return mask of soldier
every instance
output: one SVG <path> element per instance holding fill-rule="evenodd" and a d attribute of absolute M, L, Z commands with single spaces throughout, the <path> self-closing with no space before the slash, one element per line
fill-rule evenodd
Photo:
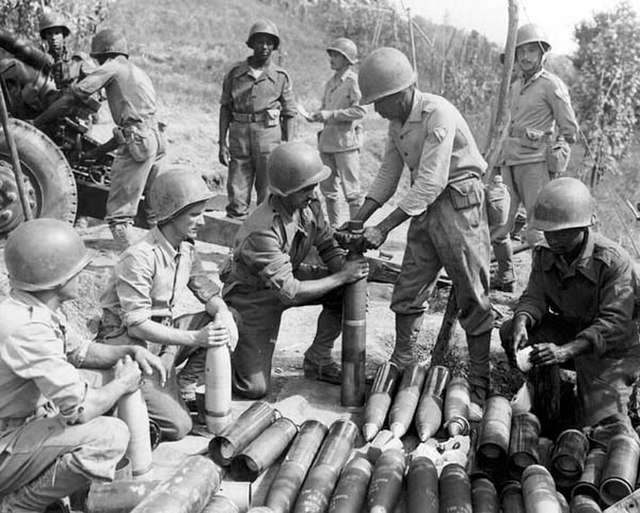
<path fill-rule="evenodd" d="M 528 244 L 532 246 L 542 243 L 544 239 L 541 232 L 532 229 L 529 222 L 537 195 L 544 185 L 566 170 L 570 155 L 570 145 L 576 141 L 578 127 L 567 89 L 561 79 L 543 68 L 544 61 L 551 47 L 542 29 L 538 25 L 530 24 L 519 28 L 516 37 L 516 59 L 521 75 L 512 85 L 510 93 L 510 109 L 511 117 L 509 133 L 503 146 L 504 168 L 502 172 L 503 178 L 511 192 L 512 197 L 507 228 L 509 232 L 513 229 L 519 205 L 524 204 L 529 225 L 526 236 Z M 506 282 L 494 284 L 496 288 L 513 288 Z M 503 245 L 510 245 L 510 239 L 506 236 L 502 238 Z M 504 249 L 506 257 L 512 254 L 510 249 Z"/>
<path fill-rule="evenodd" d="M 359 155 L 363 137 L 362 119 L 366 112 L 359 104 L 361 96 L 357 81 L 357 74 L 352 67 L 357 61 L 357 48 L 354 42 L 346 38 L 338 38 L 326 49 L 329 55 L 331 68 L 336 73 L 326 84 L 321 109 L 311 115 L 313 121 L 324 123 L 324 127 L 319 136 L 318 145 L 322 160 L 332 171 L 331 175 L 319 185 L 325 200 L 329 223 L 334 228 L 341 223 L 339 207 L 339 184 L 349 206 L 350 218 L 357 213 L 363 202 L 363 195 L 360 188 L 359 171 Z"/>
<path fill-rule="evenodd" d="M 368 268 L 365 259 L 345 262 L 344 252 L 339 248 L 325 219 L 315 191 L 317 184 L 329 176 L 330 170 L 324 166 L 316 150 L 303 143 L 291 142 L 280 145 L 269 157 L 267 169 L 271 194 L 256 210 L 251 213 L 240 229 L 232 256 L 226 263 L 221 271 L 224 299 L 238 314 L 239 341 L 233 355 L 233 385 L 236 392 L 248 398 L 260 398 L 269 392 L 272 357 L 278 335 L 282 313 L 289 307 L 310 304 L 323 304 L 323 309 L 318 319 L 316 335 L 304 358 L 304 376 L 336 384 L 340 383 L 340 368 L 331 358 L 332 347 L 341 330 L 343 285 L 367 276 Z M 326 266 L 313 266 L 303 262 L 314 246 L 318 249 L 320 257 Z"/>
<path fill-rule="evenodd" d="M 460 321 L 466 333 L 470 359 L 469 380 L 471 386 L 472 418 L 479 420 L 489 386 L 489 352 L 493 315 L 488 296 L 490 244 L 481 178 L 486 167 L 467 124 L 456 108 L 440 96 L 421 92 L 415 86 L 416 77 L 411 65 L 405 55 L 393 48 L 381 48 L 371 53 L 361 64 L 359 78 L 363 104 L 373 103 L 376 112 L 390 121 L 386 152 L 380 169 L 356 218 L 365 221 L 393 196 L 406 164 L 411 174 L 411 187 L 392 212 L 377 225 L 364 228 L 368 248 L 378 248 L 383 244 L 391 230 L 410 218 L 406 248 L 401 271 L 394 288 L 390 307 L 396 314 L 396 342 L 391 361 L 403 368 L 415 361 L 414 352 L 428 297 L 443 266 L 452 280 L 460 312 Z"/>
<path fill-rule="evenodd" d="M 127 41 L 123 34 L 111 29 L 104 29 L 97 33 L 92 40 L 91 55 L 101 64 L 94 72 L 73 86 L 44 112 L 33 121 L 36 126 L 44 126 L 64 115 L 76 105 L 84 103 L 92 95 L 104 87 L 114 123 L 114 137 L 97 150 L 101 153 L 117 149 L 116 156 L 111 169 L 111 180 L 106 209 L 106 220 L 116 241 L 122 246 L 129 246 L 135 239 L 132 228 L 139 202 L 158 171 L 157 162 L 164 153 L 164 141 L 156 119 L 156 95 L 154 87 L 146 73 L 129 61 Z M 149 212 L 147 222 L 154 224 L 153 216 Z"/>
<path fill-rule="evenodd" d="M 203 378 L 207 347 L 237 340 L 237 329 L 230 313 L 220 296 L 218 286 L 209 279 L 196 252 L 194 239 L 199 228 L 204 225 L 203 214 L 206 201 L 212 197 L 201 177 L 187 170 L 176 168 L 163 173 L 153 182 L 150 193 L 150 202 L 159 223 L 141 240 L 122 253 L 101 300 L 103 309 L 99 337 L 102 342 L 113 345 L 136 344 L 148 347 L 152 352 L 159 355 L 169 375 L 167 386 L 163 387 L 155 380 L 146 380 L 142 390 L 148 409 L 149 417 L 159 425 L 163 438 L 169 440 L 179 440 L 190 432 L 193 425 L 184 401 L 195 401 L 196 383 Z M 177 316 L 176 309 L 187 288 L 191 289 L 198 300 L 204 304 L 204 312 Z M 176 369 L 183 362 L 187 362 L 176 377 Z"/>
<path fill-rule="evenodd" d="M 90 480 L 113 480 L 116 465 L 127 449 L 130 435 L 126 425 L 117 418 L 103 416 L 122 395 L 138 390 L 141 380 L 141 368 L 147 376 L 156 370 L 161 382 L 166 375 L 159 359 L 143 348 L 131 345 L 111 347 L 83 340 L 70 326 L 60 308 L 64 302 L 78 297 L 79 275 L 91 260 L 91 256 L 73 228 L 62 221 L 42 218 L 24 223 L 11 233 L 5 247 L 4 256 L 12 290 L 0 305 L 0 450 L 0 510 L 4 513 L 41 513 L 50 504 L 88 485 Z"/>
<path fill-rule="evenodd" d="M 293 139 L 293 124 L 296 111 L 290 78 L 286 71 L 272 62 L 272 52 L 280 47 L 278 28 L 269 20 L 257 22 L 251 27 L 246 45 L 253 49 L 253 55 L 246 60 L 236 63 L 224 77 L 219 117 L 219 160 L 222 165 L 228 166 L 227 191 L 228 196 L 227 217 L 241 219 L 246 219 L 254 185 L 259 205 L 267 195 L 267 180 L 266 165 L 270 152 L 282 141 Z M 230 140 L 227 145 L 227 133 Z"/>
<path fill-rule="evenodd" d="M 606 444 L 606 437 L 620 431 L 634 434 L 626 411 L 632 386 L 640 371 L 640 345 L 634 314 L 637 290 L 632 261 L 627 253 L 612 241 L 594 232 L 592 227 L 595 217 L 595 205 L 587 187 L 575 178 L 560 178 L 547 184 L 539 194 L 533 212 L 532 227 L 543 232 L 548 245 L 534 248 L 531 272 L 527 288 L 517 302 L 513 319 L 504 323 L 500 330 L 503 347 L 513 363 L 516 352 L 530 346 L 532 350 L 529 359 L 534 369 L 548 369 L 555 365 L 575 367 L 579 408 L 582 414 L 582 424 L 591 428 L 593 438 Z M 534 383 L 534 389 L 547 385 L 539 380 L 549 381 L 549 373 L 532 373 L 528 376 Z M 546 395 L 539 400 L 546 405 L 559 402 L 559 398 Z M 569 413 L 555 411 L 555 418 L 541 420 L 556 421 Z"/>

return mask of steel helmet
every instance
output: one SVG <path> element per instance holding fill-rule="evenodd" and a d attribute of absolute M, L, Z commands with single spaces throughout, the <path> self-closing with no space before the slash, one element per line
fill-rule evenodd
<path fill-rule="evenodd" d="M 278 50 L 280 43 L 280 39 L 278 30 L 276 24 L 269 20 L 263 20 L 255 23 L 251 26 L 248 37 L 246 43 L 248 47 L 253 48 L 253 39 L 255 35 L 260 34 L 266 34 L 272 36 L 275 40 L 275 44 L 274 49 Z"/>
<path fill-rule="evenodd" d="M 550 181 L 540 192 L 534 206 L 532 225 L 534 229 L 545 231 L 555 231 L 573 228 L 586 227 L 593 224 L 595 213 L 595 202 L 587 186 L 578 179 L 567 177 L 563 177 Z"/>
<path fill-rule="evenodd" d="M 346 38 L 338 38 L 331 43 L 326 49 L 327 52 L 333 51 L 338 53 L 344 56 L 350 64 L 355 64 L 357 61 L 357 47 L 355 43 L 350 39 Z"/>
<path fill-rule="evenodd" d="M 551 48 L 551 45 L 545 32 L 539 25 L 533 24 L 522 25 L 517 31 L 515 48 L 519 48 L 518 47 L 528 43 L 537 42 L 542 46 L 544 52 L 548 52 Z"/>
<path fill-rule="evenodd" d="M 70 33 L 70 30 L 63 15 L 54 11 L 50 11 L 52 12 L 47 12 L 42 15 L 39 21 L 39 31 L 40 35 L 44 40 L 44 32 L 49 29 L 54 28 L 62 28 L 64 37 L 68 37 Z"/>
<path fill-rule="evenodd" d="M 382 47 L 372 52 L 362 61 L 358 77 L 358 81 L 362 94 L 361 104 L 368 104 L 390 95 L 402 91 L 416 82 L 416 75 L 407 57 L 400 51 L 394 48 Z"/>
<path fill-rule="evenodd" d="M 186 168 L 176 167 L 161 173 L 152 183 L 149 195 L 149 203 L 156 216 L 158 224 L 163 224 L 173 219 L 188 207 L 205 201 L 213 197 L 213 193 L 209 190 L 204 181 L 197 173 Z"/>
<path fill-rule="evenodd" d="M 40 291 L 53 289 L 58 286 L 64 284 L 85 268 L 92 259 L 92 254 L 86 247 L 83 241 L 70 224 L 57 219 L 41 218 L 24 222 L 9 234 L 5 248 L 4 258 L 11 285 L 15 289 L 26 291 Z"/>
<path fill-rule="evenodd" d="M 93 57 L 101 55 L 112 54 L 119 54 L 129 57 L 127 40 L 123 33 L 112 29 L 104 29 L 95 34 L 92 40 L 90 55 Z"/>
<path fill-rule="evenodd" d="M 331 174 L 331 170 L 324 165 L 317 150 L 303 142 L 286 142 L 281 144 L 270 154 L 267 164 L 267 173 L 269 181 L 269 188 L 272 193 L 279 196 L 287 196 L 324 180 Z"/>

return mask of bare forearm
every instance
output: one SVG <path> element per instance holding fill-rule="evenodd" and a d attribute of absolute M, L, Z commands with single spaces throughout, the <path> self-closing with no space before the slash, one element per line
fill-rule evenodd
<path fill-rule="evenodd" d="M 396 227 L 406 221 L 410 216 L 400 209 L 396 208 L 393 212 L 382 221 L 378 226 L 384 232 L 388 233 Z"/>
<path fill-rule="evenodd" d="M 219 143 L 226 144 L 227 134 L 229 126 L 231 119 L 231 113 L 228 107 L 221 107 L 219 114 Z"/>
<path fill-rule="evenodd" d="M 294 303 L 303 303 L 317 299 L 327 294 L 345 284 L 347 279 L 339 272 L 317 280 L 302 281 L 298 292 L 294 298 Z"/>
<path fill-rule="evenodd" d="M 96 389 L 88 388 L 86 394 L 82 412 L 78 418 L 78 423 L 84 423 L 89 421 L 98 416 L 103 414 L 113 407 L 117 400 L 123 395 L 128 392 L 126 385 L 119 379 L 115 379 L 103 387 Z"/>
<path fill-rule="evenodd" d="M 197 331 L 183 330 L 163 325 L 157 322 L 148 319 L 139 324 L 128 328 L 128 334 L 133 337 L 155 343 L 167 345 L 171 345 L 194 346 L 198 344 L 195 343 Z"/>
<path fill-rule="evenodd" d="M 380 204 L 371 198 L 367 197 L 366 196 L 365 201 L 353 219 L 356 220 L 367 221 L 381 206 Z"/>
<path fill-rule="evenodd" d="M 82 364 L 82 368 L 97 369 L 111 369 L 116 363 L 116 362 L 127 355 L 132 356 L 131 346 L 116 346 L 98 343 L 91 343 L 88 349 Z"/>

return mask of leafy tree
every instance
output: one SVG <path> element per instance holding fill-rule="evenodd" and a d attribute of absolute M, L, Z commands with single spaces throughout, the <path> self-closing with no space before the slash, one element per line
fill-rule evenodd
<path fill-rule="evenodd" d="M 573 93 L 582 130 L 585 134 L 588 146 L 585 156 L 591 185 L 595 186 L 604 174 L 617 172 L 617 165 L 624 157 L 629 147 L 634 128 L 638 124 L 640 83 L 640 23 L 636 13 L 626 1 L 617 5 L 612 11 L 596 13 L 593 20 L 583 22 L 575 28 L 575 35 L 579 48 L 574 57 L 574 64 L 579 74 Z"/>

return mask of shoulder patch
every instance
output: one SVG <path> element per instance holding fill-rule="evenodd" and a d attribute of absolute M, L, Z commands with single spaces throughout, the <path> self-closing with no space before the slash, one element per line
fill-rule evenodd
<path fill-rule="evenodd" d="M 439 143 L 440 143 L 446 138 L 448 131 L 446 128 L 442 127 L 438 127 L 434 129 L 433 129 L 432 133 Z"/>

